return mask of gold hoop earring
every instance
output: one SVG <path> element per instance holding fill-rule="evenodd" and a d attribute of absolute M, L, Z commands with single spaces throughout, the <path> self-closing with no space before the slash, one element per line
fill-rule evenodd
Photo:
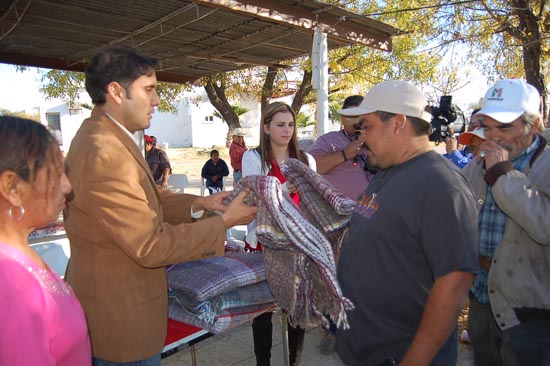
<path fill-rule="evenodd" d="M 16 206 L 12 207 L 8 210 L 8 213 L 11 219 L 17 222 L 19 222 L 23 219 L 25 214 L 25 210 L 23 206 L 21 204 L 20 206 Z M 19 216 L 14 216 L 13 210 L 14 208 L 18 208 L 19 210 Z"/>

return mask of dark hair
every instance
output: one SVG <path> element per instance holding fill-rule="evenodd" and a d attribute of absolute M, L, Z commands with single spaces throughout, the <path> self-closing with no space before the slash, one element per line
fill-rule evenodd
<path fill-rule="evenodd" d="M 359 95 L 351 95 L 353 96 L 348 96 L 344 101 L 342 107 L 342 109 L 346 109 L 348 108 L 355 107 L 359 106 L 362 102 L 364 98 L 363 96 Z"/>
<path fill-rule="evenodd" d="M 23 118 L 8 116 L 0 116 L 0 145 L 0 174 L 6 171 L 13 171 L 23 180 L 30 183 L 34 182 L 37 171 L 46 166 L 48 162 L 53 161 L 55 152 L 54 147 L 58 147 L 58 142 L 45 126 L 38 122 Z"/>
<path fill-rule="evenodd" d="M 430 129 L 430 124 L 423 120 L 419 118 L 408 116 L 405 117 L 410 121 L 413 128 L 417 136 L 424 135 L 429 135 Z M 398 114 L 388 112 L 380 111 L 375 112 L 383 122 L 384 122 L 397 115 Z"/>
<path fill-rule="evenodd" d="M 266 170 L 271 165 L 271 161 L 273 158 L 270 136 L 264 132 L 264 127 L 270 124 L 274 114 L 287 112 L 291 114 L 294 122 L 296 122 L 296 118 L 295 113 L 288 104 L 281 102 L 274 102 L 269 104 L 262 110 L 260 126 L 260 142 L 257 148 L 260 154 L 262 163 L 262 170 Z M 295 125 L 294 131 L 288 146 L 289 153 L 289 157 L 298 159 L 307 164 L 307 157 L 300 151 L 297 138 L 297 126 Z"/>
<path fill-rule="evenodd" d="M 214 150 L 211 151 L 210 154 L 211 159 L 214 154 L 218 154 L 219 157 L 219 151 L 214 149 Z"/>
<path fill-rule="evenodd" d="M 112 82 L 118 82 L 128 91 L 131 84 L 142 75 L 152 75 L 159 60 L 140 54 L 137 50 L 127 47 L 113 47 L 104 50 L 94 55 L 85 70 L 85 87 L 95 105 L 103 105 L 106 101 L 105 95 L 107 92 L 107 85 Z"/>

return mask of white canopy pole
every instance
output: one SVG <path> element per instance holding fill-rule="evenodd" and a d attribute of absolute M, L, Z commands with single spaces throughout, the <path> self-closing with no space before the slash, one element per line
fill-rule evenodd
<path fill-rule="evenodd" d="M 313 47 L 312 52 L 312 80 L 313 88 L 317 90 L 317 116 L 318 136 L 321 136 L 330 130 L 330 121 L 328 117 L 329 113 L 328 98 L 328 55 L 327 34 L 323 32 L 320 27 L 316 27 L 314 31 Z"/>

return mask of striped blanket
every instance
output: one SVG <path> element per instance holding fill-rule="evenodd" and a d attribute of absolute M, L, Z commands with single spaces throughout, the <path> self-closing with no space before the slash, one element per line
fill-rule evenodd
<path fill-rule="evenodd" d="M 196 326 L 200 328 L 205 329 L 214 334 L 218 334 L 231 328 L 247 322 L 253 319 L 263 313 L 268 311 L 272 311 L 275 307 L 275 302 L 227 309 L 219 312 L 212 321 L 207 321 L 199 317 L 183 307 L 179 304 L 177 298 L 173 296 L 169 293 L 168 302 L 168 315 L 169 319 Z"/>
<path fill-rule="evenodd" d="M 335 254 L 338 250 L 346 234 L 355 202 L 347 198 L 323 178 L 304 164 L 294 159 L 290 159 L 280 167 L 288 181 L 296 186 L 300 195 L 300 208 L 282 191 L 279 179 L 269 176 L 249 176 L 241 179 L 231 196 L 226 201 L 230 202 L 242 189 L 249 188 L 252 192 L 245 201 L 258 207 L 256 233 L 263 245 L 266 276 L 271 292 L 281 307 L 288 312 L 291 324 L 303 327 L 325 322 L 324 313 L 328 314 L 338 327 L 349 328 L 346 311 L 353 309 L 351 301 L 343 296 L 336 277 Z"/>
<path fill-rule="evenodd" d="M 173 302 L 184 308 L 191 313 L 197 316 L 201 320 L 213 324 L 218 316 L 222 314 L 222 311 L 238 308 L 243 308 L 248 306 L 257 305 L 273 304 L 275 300 L 272 295 L 266 281 L 263 281 L 258 283 L 241 287 L 197 303 L 195 299 L 191 298 L 186 294 L 178 290 L 170 290 L 169 295 L 173 298 Z"/>
<path fill-rule="evenodd" d="M 175 289 L 186 295 L 190 302 L 194 301 L 193 307 L 201 302 L 240 287 L 260 282 L 265 280 L 264 262 L 261 253 L 226 253 L 225 257 L 216 257 L 176 264 L 167 267 L 168 285 L 171 289 Z"/>

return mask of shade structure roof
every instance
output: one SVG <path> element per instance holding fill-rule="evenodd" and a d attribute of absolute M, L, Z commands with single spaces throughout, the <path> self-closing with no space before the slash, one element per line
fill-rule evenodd
<path fill-rule="evenodd" d="M 181 83 L 190 82 L 212 73 L 225 72 L 262 65 L 277 65 L 282 61 L 306 55 L 311 52 L 314 27 L 319 26 L 327 33 L 329 49 L 359 44 L 387 51 L 391 51 L 391 38 L 398 30 L 388 25 L 315 0 L 261 0 L 257 1 L 237 0 L 37 0 L 0 0 L 0 62 L 14 64 L 75 71 L 83 71 L 86 64 L 97 51 L 110 46 L 132 46 L 160 61 L 157 73 L 158 80 Z"/>

